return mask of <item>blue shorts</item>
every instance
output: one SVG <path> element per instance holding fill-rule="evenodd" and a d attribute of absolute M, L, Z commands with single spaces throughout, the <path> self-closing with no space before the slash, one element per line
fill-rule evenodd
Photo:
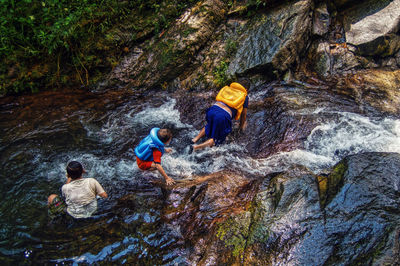
<path fill-rule="evenodd" d="M 232 131 L 232 119 L 229 113 L 220 107 L 215 105 L 214 105 L 207 109 L 206 118 L 207 123 L 205 127 L 205 133 L 208 138 L 213 138 L 216 145 L 222 144 L 225 140 L 227 135 Z"/>

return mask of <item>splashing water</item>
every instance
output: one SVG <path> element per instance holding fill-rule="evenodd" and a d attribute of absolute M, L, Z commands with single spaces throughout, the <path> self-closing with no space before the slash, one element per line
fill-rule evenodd
<path fill-rule="evenodd" d="M 293 164 L 303 165 L 316 172 L 332 167 L 336 163 L 346 155 L 362 152 L 374 151 L 379 152 L 400 152 L 400 121 L 388 118 L 380 119 L 369 118 L 358 114 L 343 112 L 328 113 L 333 119 L 314 128 L 301 149 L 276 154 L 268 158 L 257 159 L 251 158 L 243 147 L 235 143 L 230 143 L 209 149 L 205 149 L 188 155 L 188 144 L 183 141 L 192 138 L 199 132 L 190 125 L 181 123 L 179 112 L 174 108 L 175 100 L 171 99 L 159 107 L 150 107 L 138 113 L 129 112 L 122 119 L 125 125 L 144 128 L 148 130 L 155 125 L 170 124 L 183 132 L 178 138 L 171 143 L 176 152 L 167 154 L 163 157 L 163 165 L 167 172 L 176 177 L 181 178 L 197 174 L 208 174 L 224 169 L 235 169 L 254 174 L 267 174 L 271 172 L 283 171 Z M 121 169 L 132 169 L 129 165 L 135 165 L 134 161 L 126 160 L 120 164 Z M 118 126 L 112 126 L 102 130 L 116 132 L 120 130 Z M 324 110 L 318 109 L 319 114 L 324 114 Z M 183 143 L 186 149 L 180 149 Z M 147 131 L 141 131 L 146 135 Z"/>
<path fill-rule="evenodd" d="M 388 118 L 369 118 L 359 114 L 344 112 L 325 112 L 321 109 L 317 109 L 319 114 L 329 114 L 333 119 L 314 128 L 301 149 L 279 153 L 267 158 L 255 159 L 248 156 L 246 151 L 239 144 L 231 143 L 203 150 L 189 155 L 185 153 L 179 154 L 169 154 L 164 157 L 165 165 L 169 172 L 179 176 L 189 176 L 195 174 L 201 174 L 212 173 L 226 168 L 235 169 L 254 174 L 267 174 L 273 172 L 283 171 L 295 164 L 302 165 L 315 172 L 322 171 L 331 167 L 347 155 L 362 152 L 400 152 L 400 120 Z M 174 113 L 172 106 L 176 103 L 172 100 L 154 111 L 159 120 L 152 120 L 159 123 L 163 119 L 170 119 L 169 114 Z M 178 120 L 169 120 L 179 127 L 190 129 L 187 136 L 191 138 L 198 132 L 189 125 L 184 125 Z"/>
<path fill-rule="evenodd" d="M 304 148 L 277 154 L 265 159 L 256 160 L 248 159 L 256 164 L 258 169 L 263 169 L 257 172 L 268 172 L 281 171 L 294 164 L 302 165 L 317 173 L 331 167 L 338 162 L 345 156 L 362 152 L 395 152 L 400 153 L 400 120 L 387 118 L 381 119 L 375 119 L 362 116 L 358 114 L 343 112 L 335 112 L 335 119 L 314 128 L 304 144 Z"/>
<path fill-rule="evenodd" d="M 369 151 L 382 152 L 400 152 L 400 121 L 388 118 L 380 119 L 369 118 L 358 114 L 343 112 L 335 112 L 332 120 L 315 127 L 305 142 L 302 149 L 279 153 L 267 158 L 257 159 L 251 158 L 243 147 L 235 143 L 230 143 L 188 154 L 189 149 L 187 140 L 194 137 L 199 131 L 189 125 L 181 122 L 179 112 L 174 108 L 176 101 L 170 98 L 167 102 L 157 107 L 149 107 L 138 113 L 131 111 L 123 115 L 113 123 L 108 122 L 100 131 L 112 137 L 111 142 L 116 141 L 115 138 L 120 138 L 121 126 L 137 128 L 136 132 L 141 132 L 143 137 L 148 134 L 149 129 L 155 126 L 165 124 L 171 125 L 182 132 L 171 144 L 175 152 L 163 155 L 163 165 L 167 172 L 176 178 L 182 178 L 198 174 L 208 174 L 224 169 L 235 169 L 254 174 L 267 174 L 272 172 L 283 171 L 293 164 L 303 165 L 313 171 L 317 172 L 331 167 L 346 155 Z M 111 170 L 117 175 L 128 178 L 124 172 L 140 172 L 135 165 L 133 150 L 131 150 L 128 157 L 118 163 L 117 169 Z M 318 109 L 318 114 L 323 114 L 324 110 Z M 187 148 L 182 149 L 182 145 Z"/>
<path fill-rule="evenodd" d="M 73 160 L 81 161 L 87 171 L 87 176 L 96 178 L 110 194 L 110 200 L 100 203 L 98 215 L 110 217 L 106 224 L 114 224 L 115 229 L 104 233 L 102 242 L 90 252 L 86 249 L 77 248 L 68 253 L 68 248 L 76 241 L 76 237 L 60 236 L 66 251 L 51 261 L 55 263 L 74 262 L 95 263 L 107 259 L 123 263 L 128 257 L 145 258 L 152 257 L 155 263 L 179 263 L 185 250 L 170 247 L 179 236 L 179 230 L 160 223 L 160 209 L 162 205 L 162 197 L 159 189 L 146 182 L 151 179 L 162 179 L 157 172 L 146 172 L 138 169 L 134 154 L 134 148 L 149 132 L 152 127 L 173 127 L 174 137 L 170 145 L 175 152 L 163 155 L 162 164 L 166 172 L 172 177 L 178 179 L 212 173 L 224 169 L 234 169 L 246 173 L 260 175 L 282 171 L 295 164 L 303 165 L 317 173 L 331 167 L 346 155 L 365 151 L 390 152 L 400 152 L 400 121 L 389 118 L 369 118 L 358 114 L 342 112 L 330 113 L 322 109 L 314 110 L 321 116 L 327 114 L 329 118 L 313 129 L 301 149 L 275 154 L 267 158 L 256 159 L 251 157 L 242 145 L 233 142 L 189 154 L 189 142 L 199 131 L 192 126 L 181 122 L 180 113 L 175 108 L 176 100 L 160 95 L 157 99 L 139 104 L 130 102 L 98 116 L 88 113 L 78 113 L 77 129 L 72 130 L 65 126 L 59 131 L 60 137 L 55 138 L 49 133 L 37 131 L 31 133 L 29 139 L 17 138 L 14 143 L 3 143 L 2 152 L 7 155 L 2 158 L 2 167 L 8 171 L 3 173 L 4 183 L 2 189 L 0 225 L 2 229 L 0 235 L 2 240 L 0 248 L 1 255 L 10 256 L 34 257 L 45 249 L 43 245 L 51 242 L 52 237 L 42 236 L 46 222 L 46 198 L 49 194 L 58 192 L 60 187 L 65 181 L 65 167 L 67 162 Z M 134 207 L 121 207 L 121 214 L 112 213 L 114 206 L 118 204 L 118 198 L 131 195 Z M 113 235 L 113 231 L 124 232 L 122 237 Z M 59 242 L 55 241 L 53 248 L 58 251 Z M 83 240 L 82 247 L 92 244 Z M 155 253 L 160 253 L 154 260 Z M 134 189 L 141 186 L 141 190 Z"/>

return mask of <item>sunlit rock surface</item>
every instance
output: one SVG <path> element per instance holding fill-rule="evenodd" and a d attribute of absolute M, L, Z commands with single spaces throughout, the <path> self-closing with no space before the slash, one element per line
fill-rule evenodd
<path fill-rule="evenodd" d="M 383 262 L 393 265 L 399 261 L 399 244 L 398 239 L 400 227 L 398 209 L 400 205 L 399 195 L 400 191 L 400 155 L 395 153 L 366 153 L 347 157 L 335 167 L 328 176 L 317 176 L 301 166 L 294 166 L 285 172 L 256 177 L 244 177 L 237 173 L 221 172 L 182 183 L 173 188 L 168 197 L 164 218 L 171 224 L 178 227 L 183 237 L 193 248 L 188 259 L 191 263 L 203 265 L 210 263 L 214 264 L 229 263 L 281 265 L 312 265 L 365 263 L 376 264 Z"/>
<path fill-rule="evenodd" d="M 345 13 L 344 25 L 346 33 L 346 41 L 350 44 L 357 46 L 357 53 L 364 55 L 376 55 L 387 56 L 395 54 L 400 48 L 400 38 L 397 33 L 400 28 L 400 0 L 394 0 L 392 1 L 370 1 L 365 5 L 357 5 Z"/>
<path fill-rule="evenodd" d="M 398 30 L 400 14 L 400 1 L 396 0 L 391 1 L 369 1 L 367 7 L 366 5 L 360 6 L 356 6 L 345 13 L 346 15 L 345 23 L 346 37 L 347 42 L 354 45 L 358 45 L 372 41 L 388 33 L 394 33 Z"/>
<path fill-rule="evenodd" d="M 237 52 L 229 66 L 229 72 L 231 75 L 238 74 L 244 74 L 248 72 L 271 68 L 270 64 L 275 68 L 281 71 L 287 70 L 289 66 L 298 61 L 300 54 L 302 54 L 307 44 L 309 38 L 312 19 L 311 16 L 312 1 L 306 0 L 301 1 L 296 1 L 292 2 L 270 11 L 257 18 L 248 28 L 242 36 Z"/>

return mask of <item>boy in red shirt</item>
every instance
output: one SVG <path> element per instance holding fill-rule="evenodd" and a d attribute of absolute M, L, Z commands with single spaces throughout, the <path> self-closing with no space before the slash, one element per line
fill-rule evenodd
<path fill-rule="evenodd" d="M 138 167 L 142 170 L 158 170 L 165 180 L 167 185 L 171 185 L 176 182 L 166 174 L 161 164 L 161 158 L 164 152 L 170 152 L 173 150 L 170 148 L 165 148 L 165 144 L 169 144 L 172 138 L 172 132 L 168 129 L 164 129 L 154 128 L 150 130 L 150 134 L 143 139 L 135 149 L 135 153 Z"/>

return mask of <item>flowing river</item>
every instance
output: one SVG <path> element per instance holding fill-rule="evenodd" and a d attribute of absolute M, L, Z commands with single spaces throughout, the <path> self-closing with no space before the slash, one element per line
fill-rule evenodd
<path fill-rule="evenodd" d="M 295 164 L 304 165 L 316 173 L 322 172 L 335 164 L 346 155 L 365 151 L 400 152 L 400 120 L 384 117 L 368 117 L 358 114 L 319 108 L 310 111 L 317 115 L 324 115 L 325 119 L 313 129 L 301 146 L 291 151 L 277 153 L 265 158 L 253 158 L 245 148 L 234 141 L 228 141 L 225 145 L 189 154 L 189 140 L 199 132 L 192 125 L 181 122 L 181 115 L 175 107 L 177 101 L 166 93 L 157 93 L 156 97 L 149 95 L 108 95 L 80 92 L 76 95 L 65 95 L 56 92 L 39 94 L 15 103 L 11 100 L 1 104 L 1 175 L 2 183 L 0 197 L 0 261 L 7 263 L 32 264 L 93 263 L 106 262 L 119 264 L 124 263 L 162 264 L 171 265 L 178 263 L 186 265 L 185 255 L 191 251 L 182 238 L 178 227 L 163 221 L 162 212 L 165 191 L 153 184 L 153 180 L 162 180 L 158 173 L 144 172 L 137 168 L 133 148 L 154 127 L 170 127 L 175 135 L 170 145 L 175 151 L 164 156 L 162 161 L 165 171 L 177 180 L 196 175 L 204 175 L 224 169 L 236 169 L 245 173 L 260 175 L 282 171 Z M 99 210 L 94 217 L 83 221 L 51 223 L 47 213 L 47 195 L 60 192 L 60 188 L 65 181 L 65 166 L 71 160 L 81 161 L 87 172 L 86 176 L 96 178 L 103 186 L 110 196 L 108 200 L 98 199 Z M 253 115 L 250 108 L 249 117 Z"/>

